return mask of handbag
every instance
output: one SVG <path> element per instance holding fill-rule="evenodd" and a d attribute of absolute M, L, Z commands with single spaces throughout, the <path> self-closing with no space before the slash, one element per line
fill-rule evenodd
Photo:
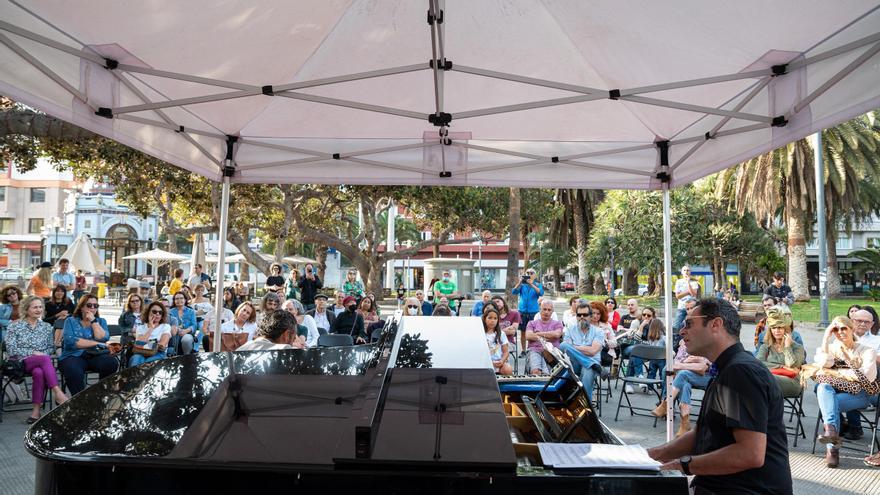
<path fill-rule="evenodd" d="M 158 351 L 158 342 L 155 340 L 144 341 L 142 340 L 136 340 L 133 344 L 132 349 L 132 353 L 142 355 L 146 357 L 151 357 L 155 355 Z"/>
<path fill-rule="evenodd" d="M 248 339 L 248 332 L 235 332 L 233 333 L 221 333 L 221 351 L 228 352 L 234 351 L 246 343 Z M 209 347 L 212 351 L 214 347 L 214 333 L 208 334 Z"/>
<path fill-rule="evenodd" d="M 841 361 L 835 363 L 836 368 L 822 368 L 811 365 L 805 365 L 802 369 L 801 375 L 802 383 L 806 378 L 810 378 L 817 383 L 826 383 L 832 386 L 835 390 L 852 394 L 858 394 L 863 391 L 870 395 L 876 395 L 880 390 L 880 385 L 876 381 L 869 381 L 859 368 L 850 366 L 850 364 Z M 840 373 L 840 369 L 851 369 L 856 376 L 855 380 Z"/>
<path fill-rule="evenodd" d="M 107 354 L 111 351 L 106 347 L 97 345 L 92 347 L 84 349 L 84 355 L 89 358 L 101 356 Z"/>
<path fill-rule="evenodd" d="M 796 371 L 780 367 L 778 368 L 773 368 L 769 370 L 773 375 L 782 376 L 790 378 L 795 378 L 798 376 L 798 372 Z"/>
<path fill-rule="evenodd" d="M 3 364 L 2 371 L 2 375 L 9 378 L 13 383 L 19 384 L 23 382 L 26 374 L 23 360 L 6 360 Z"/>

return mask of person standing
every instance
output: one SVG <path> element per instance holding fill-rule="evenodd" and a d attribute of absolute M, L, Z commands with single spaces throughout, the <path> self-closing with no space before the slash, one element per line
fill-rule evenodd
<path fill-rule="evenodd" d="M 204 285 L 206 289 L 210 289 L 211 285 L 211 281 L 209 276 L 203 272 L 203 266 L 199 264 L 194 265 L 192 273 L 188 281 L 189 286 L 193 288 L 200 284 Z"/>
<path fill-rule="evenodd" d="M 172 296 L 176 295 L 178 291 L 182 288 L 184 284 L 183 277 L 183 269 L 178 268 L 173 271 L 173 278 L 169 284 L 168 293 L 171 297 Z"/>
<path fill-rule="evenodd" d="M 31 278 L 25 290 L 28 295 L 33 295 L 45 299 L 50 298 L 53 273 L 52 275 L 52 265 L 48 262 L 43 262 L 35 274 Z"/>
<path fill-rule="evenodd" d="M 538 298 L 544 296 L 544 289 L 541 283 L 536 282 L 535 271 L 529 267 L 525 272 L 520 281 L 513 287 L 511 293 L 519 296 L 518 308 L 521 319 L 520 325 L 521 339 L 520 339 L 523 355 L 525 355 L 526 338 L 525 337 L 526 327 L 535 317 L 540 310 Z M 551 314 L 552 312 L 552 302 L 551 304 Z"/>
<path fill-rule="evenodd" d="M 783 401 L 781 392 L 769 370 L 739 343 L 741 322 L 735 308 L 726 301 L 711 298 L 700 300 L 685 320 L 681 332 L 689 354 L 707 358 L 714 363 L 710 371 L 711 379 L 706 391 L 696 427 L 673 441 L 648 450 L 648 454 L 654 459 L 664 463 L 660 469 L 681 471 L 687 475 L 695 475 L 692 484 L 695 494 L 753 494 L 788 495 L 793 493 L 791 472 L 788 456 L 786 431 L 783 421 Z"/>
<path fill-rule="evenodd" d="M 345 296 L 352 296 L 358 301 L 365 296 L 365 291 L 363 283 L 357 279 L 357 273 L 353 268 L 347 272 L 347 278 L 343 285 L 342 291 Z"/>
<path fill-rule="evenodd" d="M 778 301 L 778 304 L 792 305 L 794 302 L 794 296 L 791 288 L 785 282 L 785 276 L 783 272 L 776 271 L 773 275 L 773 282 L 765 289 L 764 294 L 772 296 Z"/>
<path fill-rule="evenodd" d="M 319 291 L 323 286 L 321 279 L 315 272 L 313 265 L 310 263 L 305 265 L 305 273 L 299 281 L 298 286 L 301 290 L 301 297 L 300 301 L 303 305 L 305 310 L 309 311 L 315 308 L 315 298 Z"/>
<path fill-rule="evenodd" d="M 52 275 L 53 288 L 63 284 L 68 293 L 72 293 L 76 287 L 76 283 L 75 276 L 69 271 L 70 261 L 66 258 L 61 258 L 58 262 L 58 271 Z"/>
<path fill-rule="evenodd" d="M 76 270 L 75 282 L 75 286 L 73 294 L 74 304 L 78 302 L 81 297 L 85 294 L 88 289 L 86 277 L 81 269 Z"/>
<path fill-rule="evenodd" d="M 277 263 L 273 263 L 270 267 L 270 274 L 267 278 L 265 284 L 265 290 L 273 292 L 278 292 L 282 290 L 284 286 L 284 279 L 282 273 L 282 269 L 281 265 Z"/>
<path fill-rule="evenodd" d="M 442 297 L 446 297 L 448 301 L 448 307 L 454 312 L 456 312 L 457 299 L 460 295 L 458 292 L 456 283 L 451 280 L 451 272 L 445 269 L 442 273 L 442 279 L 434 284 L 434 288 L 433 289 L 435 301 L 439 301 Z"/>
<path fill-rule="evenodd" d="M 691 277 L 691 269 L 689 265 L 684 265 L 681 269 L 681 277 L 676 282 L 674 292 L 677 302 L 678 300 L 676 317 L 673 326 L 673 335 L 678 332 L 687 313 L 686 305 L 689 300 L 699 298 L 700 286 L 698 282 Z"/>

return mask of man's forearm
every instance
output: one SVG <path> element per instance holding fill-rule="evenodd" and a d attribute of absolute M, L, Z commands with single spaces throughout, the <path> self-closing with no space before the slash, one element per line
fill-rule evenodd
<path fill-rule="evenodd" d="M 711 452 L 693 457 L 689 467 L 692 474 L 699 475 L 724 475 L 737 473 L 758 467 L 756 459 L 758 456 L 763 464 L 764 453 L 757 454 L 751 446 L 739 443 L 734 443 L 727 446 Z"/>
<path fill-rule="evenodd" d="M 647 451 L 650 457 L 661 462 L 665 462 L 677 459 L 685 455 L 691 454 L 695 448 L 696 438 L 696 430 L 692 430 L 672 441 L 651 449 Z"/>

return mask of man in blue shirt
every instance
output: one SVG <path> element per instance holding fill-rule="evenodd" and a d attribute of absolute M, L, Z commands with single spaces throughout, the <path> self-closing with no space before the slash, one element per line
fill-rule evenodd
<path fill-rule="evenodd" d="M 573 371 L 579 375 L 585 391 L 589 399 L 592 400 L 593 385 L 596 377 L 600 375 L 602 370 L 601 363 L 601 350 L 604 343 L 604 332 L 598 327 L 590 326 L 590 316 L 593 311 L 587 302 L 580 302 L 576 311 L 576 323 L 566 328 L 562 344 L 560 348 L 570 358 Z"/>
<path fill-rule="evenodd" d="M 525 356 L 525 335 L 526 325 L 533 320 L 535 316 L 540 310 L 538 302 L 538 298 L 544 295 L 544 290 L 543 285 L 536 281 L 536 274 L 534 270 L 530 268 L 526 270 L 519 283 L 514 286 L 511 293 L 519 296 L 518 310 L 521 316 L 520 328 L 521 336 L 522 356 Z"/>
<path fill-rule="evenodd" d="M 58 266 L 59 270 L 52 275 L 53 286 L 64 286 L 67 290 L 68 295 L 72 295 L 75 288 L 75 278 L 73 273 L 69 272 L 69 268 L 70 264 L 68 258 L 61 258 L 58 262 Z"/>
<path fill-rule="evenodd" d="M 416 290 L 416 297 L 421 305 L 421 311 L 422 315 L 431 315 L 433 312 L 433 305 L 429 302 L 424 299 L 424 291 L 420 290 Z"/>
<path fill-rule="evenodd" d="M 484 290 L 481 295 L 482 296 L 481 300 L 476 302 L 471 311 L 471 316 L 482 317 L 483 311 L 486 305 L 490 303 L 491 298 L 492 294 L 489 290 Z"/>

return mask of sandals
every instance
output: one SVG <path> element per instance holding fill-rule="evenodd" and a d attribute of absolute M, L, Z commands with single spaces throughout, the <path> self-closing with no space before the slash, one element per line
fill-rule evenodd
<path fill-rule="evenodd" d="M 26 424 L 33 424 L 37 422 L 40 418 L 37 418 L 31 417 L 30 416 L 25 420 Z"/>
<path fill-rule="evenodd" d="M 876 454 L 863 458 L 863 463 L 868 466 L 873 467 L 880 467 L 880 453 L 876 453 Z"/>

